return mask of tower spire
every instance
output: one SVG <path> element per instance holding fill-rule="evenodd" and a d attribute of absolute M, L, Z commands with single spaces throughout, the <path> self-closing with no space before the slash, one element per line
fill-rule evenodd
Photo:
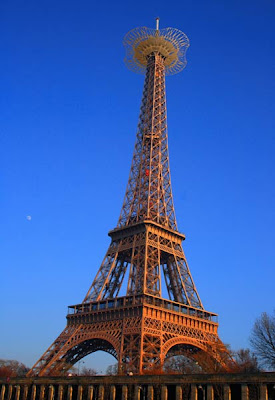
<path fill-rule="evenodd" d="M 158 32 L 159 28 L 159 24 L 160 18 L 158 17 L 156 17 L 156 29 Z"/>

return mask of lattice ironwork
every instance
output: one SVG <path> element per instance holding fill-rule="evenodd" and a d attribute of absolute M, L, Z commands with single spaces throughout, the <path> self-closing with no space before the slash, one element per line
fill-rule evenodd
<path fill-rule="evenodd" d="M 122 209 L 118 224 L 119 227 L 127 226 L 144 220 L 149 219 L 172 229 L 177 229 L 171 186 L 169 163 L 166 107 L 165 84 L 165 73 L 164 60 L 162 55 L 158 53 L 152 53 L 148 58 L 148 62 L 145 81 L 136 142 L 128 184 Z"/>
<path fill-rule="evenodd" d="M 132 69 L 140 71 L 146 70 L 146 74 L 136 141 L 131 169 L 125 196 L 117 227 L 109 232 L 111 243 L 95 278 L 82 303 L 71 307 L 66 328 L 29 372 L 29 375 L 62 375 L 76 362 L 90 353 L 99 350 L 104 350 L 117 358 L 120 372 L 131 371 L 139 373 L 154 368 L 160 368 L 169 352 L 187 348 L 205 352 L 221 364 L 225 366 L 228 353 L 218 337 L 216 315 L 205 311 L 193 281 L 181 244 L 186 237 L 178 232 L 173 202 L 170 176 L 167 129 L 165 81 L 165 74 L 179 72 L 186 65 L 185 52 L 189 45 L 189 40 L 182 32 L 170 28 L 159 30 L 157 21 L 157 29 L 141 28 L 130 31 L 125 38 L 127 50 L 126 64 Z M 120 297 L 120 291 L 127 269 L 129 270 L 126 297 Z M 169 300 L 162 297 L 162 285 L 166 285 Z M 192 350 L 192 357 L 198 354 Z M 162 272 L 165 282 L 161 282 Z"/>
<path fill-rule="evenodd" d="M 158 25 L 155 29 L 144 27 L 135 28 L 126 35 L 123 42 L 126 49 L 126 53 L 125 62 L 129 69 L 138 73 L 145 73 L 147 66 L 148 56 L 153 53 L 160 53 L 164 59 L 164 65 L 166 74 L 169 75 L 175 74 L 183 70 L 187 63 L 185 54 L 189 46 L 189 39 L 184 33 L 177 29 L 173 28 L 158 29 Z"/>

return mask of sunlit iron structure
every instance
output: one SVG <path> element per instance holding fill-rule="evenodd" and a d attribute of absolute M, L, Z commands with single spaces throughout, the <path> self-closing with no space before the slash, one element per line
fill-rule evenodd
<path fill-rule="evenodd" d="M 109 233 L 111 242 L 103 261 L 89 290 L 82 303 L 69 307 L 66 328 L 43 355 L 30 371 L 28 375 L 62 375 L 74 364 L 87 355 L 98 350 L 106 351 L 117 358 L 120 373 L 129 371 L 137 373 L 160 368 L 169 356 L 177 354 L 184 354 L 203 364 L 201 354 L 206 354 L 218 365 L 226 365 L 227 351 L 218 336 L 217 315 L 204 309 L 190 272 L 182 246 L 185 236 L 178 231 L 173 202 L 171 186 L 168 150 L 165 82 L 165 75 L 180 72 L 186 65 L 185 53 L 190 43 L 186 35 L 180 31 L 172 28 L 159 29 L 159 19 L 155 29 L 143 27 L 132 30 L 125 36 L 124 43 L 126 47 L 126 64 L 132 70 L 145 73 L 145 81 L 136 141 L 130 175 L 122 208 L 117 227 Z M 120 290 L 128 269 L 127 295 L 121 297 Z M 161 269 L 162 270 L 169 299 L 163 298 Z"/>
<path fill-rule="evenodd" d="M 189 39 L 184 33 L 177 29 L 171 28 L 159 29 L 159 20 L 157 19 L 156 29 L 149 28 L 145 27 L 135 28 L 127 33 L 123 42 L 126 49 L 126 53 L 125 62 L 128 68 L 137 73 L 145 73 L 148 65 L 148 57 L 153 53 L 159 53 L 162 57 L 166 75 L 176 74 L 184 69 L 187 63 L 185 54 L 189 46 Z"/>

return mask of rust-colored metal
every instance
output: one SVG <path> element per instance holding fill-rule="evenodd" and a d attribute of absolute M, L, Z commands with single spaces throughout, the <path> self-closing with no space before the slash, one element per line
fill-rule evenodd
<path fill-rule="evenodd" d="M 184 354 L 195 359 L 198 353 L 204 352 L 211 356 L 219 364 L 224 365 L 228 356 L 226 349 L 218 337 L 216 315 L 204 309 L 191 275 L 182 247 L 185 236 L 178 232 L 172 196 L 168 151 L 165 82 L 165 74 L 178 72 L 185 67 L 185 51 L 189 45 L 188 37 L 181 32 L 170 28 L 159 30 L 157 22 L 157 29 L 140 28 L 129 32 L 124 39 L 127 49 L 127 64 L 134 70 L 146 70 L 146 75 L 136 141 L 130 175 L 122 208 L 117 227 L 108 233 L 112 240 L 101 266 L 82 304 L 69 307 L 66 328 L 29 372 L 29 375 L 62 375 L 74 364 L 86 355 L 98 350 L 104 350 L 117 358 L 120 371 L 129 371 L 140 373 L 150 369 L 161 368 L 166 358 L 173 354 Z M 120 297 L 120 291 L 127 269 L 129 270 L 126 296 Z M 162 269 L 169 300 L 163 298 L 161 284 Z"/>

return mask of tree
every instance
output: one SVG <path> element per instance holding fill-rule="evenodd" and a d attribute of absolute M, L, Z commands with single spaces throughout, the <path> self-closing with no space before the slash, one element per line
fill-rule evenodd
<path fill-rule="evenodd" d="M 232 363 L 232 372 L 247 373 L 254 373 L 259 372 L 258 360 L 254 353 L 253 353 L 248 349 L 240 349 L 234 353 L 235 362 L 234 366 Z"/>
<path fill-rule="evenodd" d="M 234 357 L 230 349 L 229 345 L 226 345 L 219 340 L 209 348 L 209 351 L 205 351 L 191 346 L 187 347 L 186 345 L 175 346 L 175 348 L 170 349 L 164 364 L 164 371 L 169 372 L 173 372 L 186 374 L 205 373 L 221 373 L 229 371 L 235 362 Z"/>
<path fill-rule="evenodd" d="M 113 365 L 109 365 L 106 370 L 106 375 L 117 375 L 118 373 L 118 363 L 117 363 Z"/>
<path fill-rule="evenodd" d="M 92 368 L 83 367 L 81 371 L 81 374 L 79 375 L 88 376 L 93 376 L 98 374 L 97 370 Z"/>
<path fill-rule="evenodd" d="M 273 316 L 267 314 L 266 312 L 262 313 L 260 317 L 256 319 L 255 323 L 252 330 L 252 333 L 250 338 L 250 342 L 255 353 L 258 357 L 263 366 L 267 367 L 271 369 L 275 369 L 275 309 Z"/>
<path fill-rule="evenodd" d="M 258 360 L 254 354 L 248 349 L 241 349 L 237 351 L 232 351 L 228 345 L 225 348 L 224 345 L 219 355 L 219 361 L 206 352 L 200 351 L 193 353 L 191 359 L 187 353 L 174 356 L 167 359 L 164 364 L 164 371 L 168 373 L 194 374 L 203 373 L 209 373 L 213 374 L 220 373 L 248 373 L 259 372 Z"/>
<path fill-rule="evenodd" d="M 29 368 L 27 367 L 22 363 L 15 360 L 10 360 L 0 359 L 0 375 L 1 377 L 6 376 L 4 377 L 19 376 L 25 376 L 26 374 L 29 370 Z"/>
<path fill-rule="evenodd" d="M 0 377 L 9 377 L 16 376 L 13 370 L 8 366 L 2 365 L 4 366 L 0 366 Z"/>
<path fill-rule="evenodd" d="M 167 373 L 178 373 L 183 374 L 200 373 L 203 371 L 202 370 L 198 363 L 192 359 L 191 359 L 184 355 L 177 355 L 170 357 L 165 361 L 163 370 Z"/>

